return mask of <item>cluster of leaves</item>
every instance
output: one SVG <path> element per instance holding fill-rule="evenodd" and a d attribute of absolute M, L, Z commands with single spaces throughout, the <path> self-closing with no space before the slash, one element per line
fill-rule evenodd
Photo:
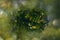
<path fill-rule="evenodd" d="M 29 32 L 33 31 L 37 31 L 38 30 L 39 31 L 44 30 L 45 26 L 46 24 L 47 26 L 47 15 L 45 11 L 40 8 L 35 7 L 35 8 L 30 9 L 32 8 L 23 8 L 17 11 L 15 15 L 15 12 L 13 16 L 15 19 L 12 21 L 14 21 L 13 24 L 15 27 L 15 31 L 17 34 L 17 39 L 25 40 L 22 38 L 25 36 L 22 34 L 26 34 L 24 33 L 31 31 Z M 20 37 L 21 35 L 21 39 Z"/>
<path fill-rule="evenodd" d="M 20 27 L 27 28 L 25 29 L 29 30 L 42 29 L 44 29 L 45 25 L 47 22 L 47 16 L 45 11 L 39 8 L 35 8 L 31 9 L 22 9 L 16 13 L 19 14 L 15 16 L 15 18 L 17 22 L 16 21 L 17 26 L 20 26 L 17 28 L 22 28 Z M 22 25 L 23 25 L 24 26 L 22 26 Z"/>

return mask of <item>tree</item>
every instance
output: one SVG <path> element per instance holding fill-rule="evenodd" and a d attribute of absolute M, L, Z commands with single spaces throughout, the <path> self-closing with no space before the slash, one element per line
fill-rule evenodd
<path fill-rule="evenodd" d="M 47 20 L 47 15 L 45 11 L 40 8 L 35 8 L 37 7 L 33 8 L 32 9 L 30 8 L 31 9 L 27 8 L 19 9 L 21 10 L 17 11 L 15 17 L 14 15 L 15 19 L 15 20 L 14 24 L 17 26 L 15 26 L 17 30 L 16 29 L 18 36 L 17 34 L 18 39 L 17 37 L 18 40 L 20 38 L 22 40 L 25 38 L 22 38 L 24 33 L 29 31 L 33 31 L 40 30 L 40 31 L 45 29 L 44 28 L 48 21 Z M 20 37 L 21 35 L 21 38 Z"/>

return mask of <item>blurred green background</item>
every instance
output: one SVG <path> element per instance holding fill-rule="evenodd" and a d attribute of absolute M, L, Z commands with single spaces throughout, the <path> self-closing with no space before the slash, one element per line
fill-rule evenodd
<path fill-rule="evenodd" d="M 0 40 L 60 40 L 60 1 L 58 0 L 0 0 Z"/>

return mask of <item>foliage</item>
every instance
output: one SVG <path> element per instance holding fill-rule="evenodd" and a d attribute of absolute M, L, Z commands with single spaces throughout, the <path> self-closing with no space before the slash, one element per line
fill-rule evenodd
<path fill-rule="evenodd" d="M 25 26 L 29 28 L 30 27 L 36 28 L 37 25 L 37 28 L 40 28 L 38 29 L 42 28 L 42 30 L 47 21 L 45 20 L 47 20 L 47 16 L 45 12 L 46 11 L 41 10 L 43 9 L 38 8 L 34 8 L 32 9 L 21 9 L 20 12 L 19 10 L 17 14 L 18 14 L 16 17 L 16 22 L 17 20 L 16 24 L 20 26 L 24 25 Z"/>
<path fill-rule="evenodd" d="M 15 16 L 14 14 L 15 19 L 14 23 L 16 26 L 15 27 L 17 31 L 18 36 L 17 34 L 18 38 L 20 37 L 19 35 L 21 35 L 22 36 L 21 38 L 21 40 L 23 40 L 23 38 L 22 37 L 25 37 L 22 35 L 24 34 L 28 31 L 37 31 L 38 30 L 39 31 L 44 30 L 45 25 L 47 25 L 47 15 L 45 11 L 40 8 L 35 7 L 35 8 L 30 9 L 32 8 L 28 9 L 30 8 L 23 8 L 16 12 Z"/>

